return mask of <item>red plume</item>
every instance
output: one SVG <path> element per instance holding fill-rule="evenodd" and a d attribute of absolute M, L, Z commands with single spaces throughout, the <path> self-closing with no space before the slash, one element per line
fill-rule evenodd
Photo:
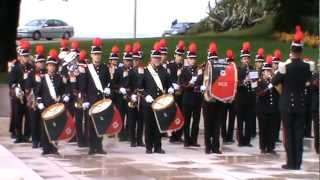
<path fill-rule="evenodd" d="M 126 53 L 132 52 L 132 48 L 131 44 L 126 44 L 124 49 Z"/>
<path fill-rule="evenodd" d="M 301 25 L 296 25 L 295 30 L 297 32 L 302 32 L 302 28 Z"/>
<path fill-rule="evenodd" d="M 140 42 L 135 42 L 133 45 L 133 52 L 136 52 L 141 51 L 141 46 Z"/>
<path fill-rule="evenodd" d="M 217 53 L 217 46 L 215 42 L 211 42 L 209 46 L 208 52 L 209 51 L 211 53 Z"/>
<path fill-rule="evenodd" d="M 27 40 L 23 40 L 25 41 L 22 41 L 20 46 L 21 46 L 22 49 L 30 49 L 31 45 L 29 41 Z"/>
<path fill-rule="evenodd" d="M 73 41 L 72 41 L 71 45 L 72 49 L 78 49 L 79 47 L 79 42 L 75 40 Z"/>
<path fill-rule="evenodd" d="M 159 44 L 160 42 L 160 47 L 166 47 L 167 45 L 167 43 L 165 39 L 160 39 Z"/>
<path fill-rule="evenodd" d="M 281 59 L 281 57 L 282 55 L 280 50 L 279 49 L 275 49 L 274 53 L 274 57 L 280 59 Z"/>
<path fill-rule="evenodd" d="M 267 55 L 266 60 L 267 65 L 268 64 L 272 64 L 272 55 Z"/>
<path fill-rule="evenodd" d="M 242 50 L 245 51 L 249 51 L 250 49 L 250 42 L 246 41 L 248 42 L 244 42 L 242 46 Z"/>
<path fill-rule="evenodd" d="M 101 47 L 103 42 L 101 38 L 97 37 L 93 39 L 92 44 L 95 46 Z"/>
<path fill-rule="evenodd" d="M 116 45 L 114 45 L 111 50 L 113 52 L 111 53 L 118 54 L 120 52 L 120 48 Z"/>
<path fill-rule="evenodd" d="M 232 50 L 230 49 L 228 49 L 226 53 L 227 58 L 230 59 L 234 59 L 234 54 Z"/>
<path fill-rule="evenodd" d="M 298 31 L 295 33 L 294 40 L 297 42 L 299 42 L 303 40 L 304 36 L 303 32 L 302 31 Z"/>
<path fill-rule="evenodd" d="M 69 43 L 67 39 L 61 39 L 60 44 L 61 47 L 63 48 L 67 48 L 68 44 Z"/>
<path fill-rule="evenodd" d="M 160 51 L 160 49 L 161 47 L 159 42 L 155 42 L 153 48 L 154 51 Z"/>
<path fill-rule="evenodd" d="M 185 42 L 183 40 L 179 40 L 177 47 L 179 49 L 185 49 Z"/>
<path fill-rule="evenodd" d="M 87 51 L 85 50 L 81 50 L 79 54 L 79 59 L 81 60 L 85 60 L 87 57 Z"/>
<path fill-rule="evenodd" d="M 52 58 L 57 59 L 58 55 L 58 51 L 55 49 L 51 49 L 49 52 L 49 56 Z"/>
<path fill-rule="evenodd" d="M 39 45 L 37 45 L 36 48 L 36 53 L 39 55 L 43 55 L 45 50 L 44 46 L 41 44 Z"/>
<path fill-rule="evenodd" d="M 197 45 L 195 43 L 191 43 L 189 46 L 189 52 L 191 52 L 195 53 L 197 50 Z"/>
<path fill-rule="evenodd" d="M 259 48 L 257 54 L 260 56 L 264 56 L 264 49 L 263 48 Z"/>

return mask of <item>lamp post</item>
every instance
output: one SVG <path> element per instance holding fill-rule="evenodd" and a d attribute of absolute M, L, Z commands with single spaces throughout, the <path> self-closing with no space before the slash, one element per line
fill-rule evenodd
<path fill-rule="evenodd" d="M 136 30 L 137 16 L 137 0 L 134 0 L 134 25 L 133 34 L 134 38 L 133 36 L 134 40 L 136 37 Z"/>

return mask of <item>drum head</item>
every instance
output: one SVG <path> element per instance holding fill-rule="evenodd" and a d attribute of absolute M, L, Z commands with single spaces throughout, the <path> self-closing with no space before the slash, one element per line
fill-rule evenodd
<path fill-rule="evenodd" d="M 171 103 L 174 103 L 174 96 L 170 94 L 165 94 L 161 96 L 160 96 L 154 100 L 154 101 L 151 106 L 153 110 L 159 110 L 164 109 L 173 104 Z"/>
<path fill-rule="evenodd" d="M 105 110 L 111 106 L 112 104 L 112 100 L 110 99 L 103 99 L 101 100 L 100 100 L 93 104 L 93 106 L 89 109 L 89 113 L 90 115 L 92 114 L 96 114 L 101 112 Z"/>
<path fill-rule="evenodd" d="M 45 120 L 49 120 L 53 119 L 65 111 L 65 105 L 62 103 L 57 103 L 55 104 L 54 104 L 46 108 L 41 114 L 42 119 Z"/>

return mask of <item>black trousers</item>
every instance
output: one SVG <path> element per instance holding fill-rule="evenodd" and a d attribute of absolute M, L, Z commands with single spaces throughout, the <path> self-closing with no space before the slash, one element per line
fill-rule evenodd
<path fill-rule="evenodd" d="M 123 121 L 123 125 L 121 130 L 118 135 L 120 141 L 126 141 L 128 140 L 129 132 L 129 128 L 128 117 L 125 116 L 127 116 L 128 108 L 127 101 L 124 100 L 122 96 L 123 95 L 118 95 L 117 99 L 116 100 L 116 105 L 120 113 L 121 117 Z"/>
<path fill-rule="evenodd" d="M 84 128 L 87 127 L 88 127 L 88 118 L 87 120 L 84 111 L 81 109 L 75 108 L 74 111 L 75 118 L 76 132 L 78 144 L 84 145 L 88 143 L 88 138 L 87 140 L 88 134 L 88 128 Z"/>
<path fill-rule="evenodd" d="M 183 127 L 184 139 L 184 143 L 189 145 L 193 144 L 197 144 L 197 142 L 199 131 L 199 127 L 201 111 L 201 104 L 195 105 L 183 104 L 183 113 L 185 118 L 185 122 Z M 191 116 L 193 121 L 191 125 Z"/>
<path fill-rule="evenodd" d="M 176 131 L 172 132 L 172 134 L 170 138 L 170 141 L 173 142 L 180 141 L 182 139 L 182 135 L 184 130 L 184 128 L 182 128 Z M 175 101 L 181 110 L 182 110 L 182 95 L 178 95 L 180 96 L 175 96 Z"/>
<path fill-rule="evenodd" d="M 210 151 L 217 152 L 219 151 L 220 147 L 220 132 L 225 110 L 225 104 L 221 102 L 204 102 L 203 105 L 204 128 L 205 148 Z"/>
<path fill-rule="evenodd" d="M 319 143 L 320 145 L 319 132 L 319 112 L 317 111 L 318 112 L 314 112 L 312 113 L 314 125 L 314 144 L 316 152 L 319 154 L 319 148 L 320 150 Z"/>
<path fill-rule="evenodd" d="M 293 168 L 300 168 L 302 161 L 303 147 L 304 127 L 305 127 L 304 114 L 302 113 L 282 113 L 283 126 L 284 134 L 284 144 L 286 152 L 287 162 L 288 167 Z"/>
<path fill-rule="evenodd" d="M 275 135 L 276 141 L 280 140 L 280 136 L 281 124 L 282 120 L 281 119 L 281 113 L 278 111 L 274 113 L 275 118 L 274 116 L 275 120 L 276 118 L 275 124 L 276 122 L 276 130 Z"/>
<path fill-rule="evenodd" d="M 237 106 L 237 133 L 238 141 L 240 145 L 246 145 L 250 144 L 252 133 L 252 121 L 255 121 L 256 117 L 256 113 L 252 111 L 254 105 L 250 104 L 240 104 L 238 105 Z"/>
<path fill-rule="evenodd" d="M 304 113 L 305 125 L 304 136 L 307 137 L 311 137 L 312 131 L 312 114 L 311 107 L 312 106 L 308 105 L 306 107 L 306 112 Z"/>
<path fill-rule="evenodd" d="M 10 115 L 10 120 L 9 131 L 12 135 L 16 135 L 15 124 L 15 102 L 14 97 L 10 96 L 10 106 L 11 110 Z"/>
<path fill-rule="evenodd" d="M 40 143 L 41 139 L 41 112 L 37 109 L 35 110 L 31 108 L 28 108 L 29 111 L 28 111 L 30 115 L 31 131 L 32 142 L 33 144 L 37 144 Z"/>
<path fill-rule="evenodd" d="M 86 117 L 84 118 L 88 119 L 88 124 L 89 140 L 89 149 L 92 151 L 99 151 L 103 149 L 102 144 L 103 137 L 98 137 L 94 127 L 93 121 L 92 120 L 88 113 L 88 110 L 85 111 L 85 115 Z"/>
<path fill-rule="evenodd" d="M 27 139 L 29 138 L 31 133 L 30 126 L 30 117 L 26 105 L 21 103 L 19 99 L 15 98 L 14 101 L 14 110 L 15 114 L 14 119 L 15 127 L 17 138 L 18 139 Z M 26 99 L 24 99 L 24 102 L 26 102 Z M 24 126 L 24 130 L 23 128 Z"/>
<path fill-rule="evenodd" d="M 233 103 L 230 103 L 226 104 L 223 120 L 222 127 L 222 136 L 225 141 L 233 141 L 234 132 L 234 128 L 236 113 L 235 104 Z"/>
<path fill-rule="evenodd" d="M 161 144 L 161 134 L 158 128 L 155 118 L 154 114 L 150 106 L 143 106 L 143 117 L 145 124 L 145 139 L 146 149 L 152 151 L 153 147 L 155 151 L 160 150 L 162 145 Z"/>
<path fill-rule="evenodd" d="M 143 143 L 142 137 L 143 135 L 143 116 L 141 111 L 136 107 L 134 108 L 128 108 L 128 117 L 129 131 L 130 137 L 129 137 L 132 143 Z"/>
<path fill-rule="evenodd" d="M 275 149 L 276 134 L 277 128 L 276 130 L 277 122 L 276 115 L 273 113 L 259 113 L 258 123 L 259 125 L 259 142 L 260 150 L 270 151 Z"/>
<path fill-rule="evenodd" d="M 41 145 L 44 153 L 53 153 L 57 152 L 57 148 L 50 142 L 49 141 L 48 136 L 45 129 L 43 120 L 41 119 Z"/>

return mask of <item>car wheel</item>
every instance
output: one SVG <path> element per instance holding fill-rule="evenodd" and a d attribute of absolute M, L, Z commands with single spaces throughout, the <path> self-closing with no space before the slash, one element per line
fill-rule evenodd
<path fill-rule="evenodd" d="M 70 37 L 71 36 L 69 32 L 64 32 L 62 37 L 63 39 L 67 39 L 67 41 Z"/>
<path fill-rule="evenodd" d="M 41 33 L 37 31 L 33 33 L 32 38 L 34 40 L 40 40 L 41 38 Z"/>
<path fill-rule="evenodd" d="M 45 38 L 48 40 L 52 40 L 54 38 Z"/>

